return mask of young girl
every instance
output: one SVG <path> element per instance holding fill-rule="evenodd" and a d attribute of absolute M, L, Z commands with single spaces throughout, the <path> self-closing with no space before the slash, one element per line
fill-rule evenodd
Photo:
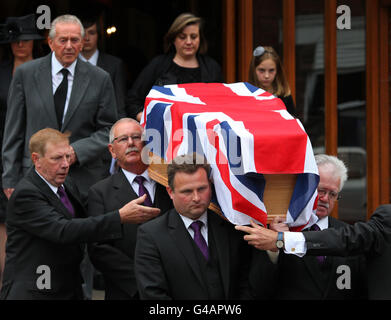
<path fill-rule="evenodd" d="M 279 57 L 272 47 L 266 47 L 258 46 L 253 52 L 253 56 L 250 64 L 249 73 L 249 83 L 262 89 L 280 98 L 284 103 L 288 111 L 291 115 L 296 116 L 295 106 L 292 98 L 290 89 Z"/>

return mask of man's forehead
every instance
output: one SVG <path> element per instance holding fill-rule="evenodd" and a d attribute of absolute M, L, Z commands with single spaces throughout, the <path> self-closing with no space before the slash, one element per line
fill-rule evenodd
<path fill-rule="evenodd" d="M 63 152 L 63 150 L 68 150 L 70 146 L 68 142 L 66 141 L 48 141 L 46 144 L 46 151 L 57 152 Z"/>
<path fill-rule="evenodd" d="M 81 36 L 81 29 L 79 24 L 70 22 L 60 22 L 56 24 L 56 35 L 63 34 L 71 34 Z"/>
<path fill-rule="evenodd" d="M 120 123 L 116 126 L 115 131 L 116 135 L 118 135 L 128 133 L 140 133 L 140 135 L 143 131 L 143 127 L 136 123 L 130 122 L 123 122 L 125 123 Z"/>

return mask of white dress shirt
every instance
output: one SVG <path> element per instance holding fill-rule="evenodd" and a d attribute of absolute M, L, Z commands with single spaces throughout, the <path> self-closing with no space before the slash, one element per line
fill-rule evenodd
<path fill-rule="evenodd" d="M 305 238 L 302 232 L 284 232 L 284 243 L 285 245 L 284 252 L 288 254 L 292 254 L 296 255 L 300 257 L 304 256 L 306 254 L 307 248 L 305 240 Z M 316 222 L 320 229 L 321 230 L 327 229 L 329 226 L 328 216 L 327 216 L 320 219 Z"/>
<path fill-rule="evenodd" d="M 179 215 L 181 218 L 186 228 L 190 234 L 193 239 L 194 239 L 194 231 L 190 226 L 193 222 L 199 220 L 203 222 L 202 228 L 201 229 L 201 233 L 205 240 L 208 245 L 208 225 L 207 212 L 205 212 L 196 220 L 194 220 L 180 214 Z"/>
<path fill-rule="evenodd" d="M 57 59 L 54 52 L 52 54 L 52 61 L 51 59 L 52 67 L 52 83 L 53 95 L 54 95 L 56 90 L 61 83 L 63 79 L 63 75 L 60 71 L 64 68 L 63 66 Z M 69 72 L 68 77 L 68 88 L 66 100 L 64 108 L 64 110 L 62 122 L 63 123 L 68 107 L 72 89 L 73 82 L 75 74 L 75 67 L 77 62 L 77 58 L 70 66 L 66 68 Z"/>
<path fill-rule="evenodd" d="M 152 203 L 154 202 L 154 198 L 156 189 L 156 182 L 150 178 L 148 174 L 148 170 L 146 170 L 141 174 L 139 175 L 143 176 L 146 180 L 144 181 L 144 185 L 148 192 L 150 196 Z M 134 180 L 138 175 L 131 172 L 127 171 L 122 168 L 121 169 L 125 175 L 130 184 L 137 195 L 139 194 L 139 184 L 135 181 Z"/>
<path fill-rule="evenodd" d="M 39 174 L 37 170 L 34 171 L 44 180 L 44 181 L 49 187 L 56 195 L 59 199 L 60 197 L 58 193 L 57 194 L 58 188 L 58 187 L 53 185 L 49 182 L 41 175 Z"/>
<path fill-rule="evenodd" d="M 87 60 L 82 54 L 82 53 L 79 54 L 79 58 L 82 60 L 86 62 L 88 62 L 95 66 L 97 65 L 97 61 L 99 56 L 99 50 L 97 49 L 94 53 L 90 58 L 90 59 Z"/>

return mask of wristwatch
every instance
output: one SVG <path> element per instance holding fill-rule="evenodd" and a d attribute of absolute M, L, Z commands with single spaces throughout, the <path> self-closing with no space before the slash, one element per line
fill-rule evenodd
<path fill-rule="evenodd" d="M 283 232 L 278 232 L 277 240 L 276 243 L 276 247 L 279 249 L 283 249 L 284 245 L 283 234 Z"/>

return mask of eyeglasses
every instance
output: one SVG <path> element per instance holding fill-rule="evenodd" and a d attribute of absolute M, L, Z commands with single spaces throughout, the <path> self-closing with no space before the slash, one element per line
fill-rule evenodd
<path fill-rule="evenodd" d="M 117 137 L 115 137 L 112 141 L 112 142 L 116 141 L 121 144 L 126 144 L 128 142 L 129 138 L 131 138 L 133 142 L 137 142 L 141 140 L 141 135 L 133 135 L 131 136 L 125 135 Z"/>
<path fill-rule="evenodd" d="M 341 198 L 341 194 L 340 196 L 338 192 L 336 192 L 324 189 L 319 189 L 317 190 L 319 197 L 323 197 L 327 194 L 330 199 L 334 201 L 342 199 Z"/>

